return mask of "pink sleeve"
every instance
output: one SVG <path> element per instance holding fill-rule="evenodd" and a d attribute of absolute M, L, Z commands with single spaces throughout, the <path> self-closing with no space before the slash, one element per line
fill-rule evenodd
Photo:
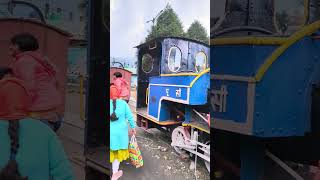
<path fill-rule="evenodd" d="M 121 80 L 117 79 L 115 80 L 114 81 L 114 85 L 118 88 L 116 89 L 121 89 Z"/>
<path fill-rule="evenodd" d="M 124 78 L 123 80 L 124 84 L 128 86 L 129 84 Z"/>
<path fill-rule="evenodd" d="M 37 65 L 35 61 L 32 59 L 28 57 L 25 57 L 21 59 L 15 64 L 14 65 L 14 73 L 17 78 L 25 82 L 25 84 L 28 90 L 32 93 L 34 89 L 36 80 L 35 79 L 36 65 Z"/>

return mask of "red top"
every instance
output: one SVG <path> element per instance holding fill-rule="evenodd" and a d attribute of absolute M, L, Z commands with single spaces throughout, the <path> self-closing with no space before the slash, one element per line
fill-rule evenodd
<path fill-rule="evenodd" d="M 111 85 L 110 88 L 110 99 L 118 99 L 119 97 L 119 92 L 117 88 L 115 87 L 117 86 Z"/>
<path fill-rule="evenodd" d="M 15 78 L 8 78 L 0 80 L 0 119 L 7 120 L 18 120 L 27 117 L 28 112 L 28 108 L 30 101 L 27 91 L 23 82 Z"/>
<path fill-rule="evenodd" d="M 120 93 L 119 97 L 120 95 L 120 97 L 125 99 L 129 99 L 130 92 L 129 91 L 129 85 L 127 81 L 123 78 L 115 78 L 113 82 L 115 86 L 116 86 Z"/>
<path fill-rule="evenodd" d="M 35 52 L 24 52 L 19 54 L 15 57 L 14 61 L 11 66 L 14 76 L 21 80 L 25 82 L 27 90 L 30 95 L 31 99 L 31 105 L 29 109 L 31 112 L 46 111 L 56 108 L 62 104 L 62 98 L 59 93 L 57 87 L 57 81 L 55 77 L 56 73 L 55 69 L 44 60 L 42 56 Z"/>

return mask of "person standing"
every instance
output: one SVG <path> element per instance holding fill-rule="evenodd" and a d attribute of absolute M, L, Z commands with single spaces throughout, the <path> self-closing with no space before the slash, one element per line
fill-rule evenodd
<path fill-rule="evenodd" d="M 111 180 L 116 180 L 123 175 L 123 171 L 119 169 L 120 163 L 125 160 L 129 158 L 129 152 L 128 148 L 129 144 L 129 135 L 135 135 L 136 133 L 135 129 L 136 125 L 131 111 L 129 105 L 125 101 L 121 99 L 117 99 L 119 93 L 116 87 L 112 85 L 110 87 L 110 163 L 112 163 L 112 175 Z M 128 121 L 131 129 L 128 135 Z"/>
<path fill-rule="evenodd" d="M 129 83 L 125 80 L 120 72 L 115 72 L 114 75 L 114 80 L 113 82 L 115 86 L 116 86 L 119 91 L 120 92 L 119 97 L 124 100 L 128 103 L 129 101 L 129 97 L 130 93 L 129 88 L 130 87 Z"/>
<path fill-rule="evenodd" d="M 62 121 L 62 117 L 59 113 L 58 109 L 63 103 L 62 99 L 62 95 L 58 91 L 57 71 L 54 66 L 49 63 L 45 60 L 43 56 L 37 52 L 39 48 L 38 40 L 32 35 L 28 33 L 20 33 L 11 38 L 10 54 L 13 58 L 13 61 L 11 65 L 12 72 L 15 77 L 25 82 L 28 92 L 31 98 L 31 104 L 29 108 L 30 116 L 34 118 L 42 121 L 50 126 L 56 131 L 58 130 L 60 126 Z"/>

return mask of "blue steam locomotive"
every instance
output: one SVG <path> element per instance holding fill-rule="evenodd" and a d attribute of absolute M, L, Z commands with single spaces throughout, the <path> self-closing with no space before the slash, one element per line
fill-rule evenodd
<path fill-rule="evenodd" d="M 206 164 L 209 171 L 210 167 L 210 120 L 209 116 L 210 112 L 209 99 L 210 78 L 209 57 L 209 48 L 207 44 L 188 39 L 177 37 L 161 37 L 138 46 L 138 72 L 137 101 L 137 124 L 145 129 L 152 128 L 157 128 L 171 134 L 172 141 L 172 145 L 179 154 L 193 154 L 202 158 Z"/>

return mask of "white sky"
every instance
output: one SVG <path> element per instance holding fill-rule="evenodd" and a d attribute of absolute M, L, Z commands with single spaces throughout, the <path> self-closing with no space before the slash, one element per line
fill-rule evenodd
<path fill-rule="evenodd" d="M 179 17 L 182 22 L 185 32 L 187 29 L 194 20 L 199 20 L 206 29 L 209 36 L 210 26 L 210 0 L 111 0 L 111 35 L 111 41 L 110 45 L 111 53 L 111 57 L 135 58 L 136 52 L 135 46 L 140 44 L 145 38 L 151 28 L 152 23 L 146 23 L 146 21 L 150 20 L 157 15 L 160 10 L 164 9 L 169 1 L 172 7 Z"/>

